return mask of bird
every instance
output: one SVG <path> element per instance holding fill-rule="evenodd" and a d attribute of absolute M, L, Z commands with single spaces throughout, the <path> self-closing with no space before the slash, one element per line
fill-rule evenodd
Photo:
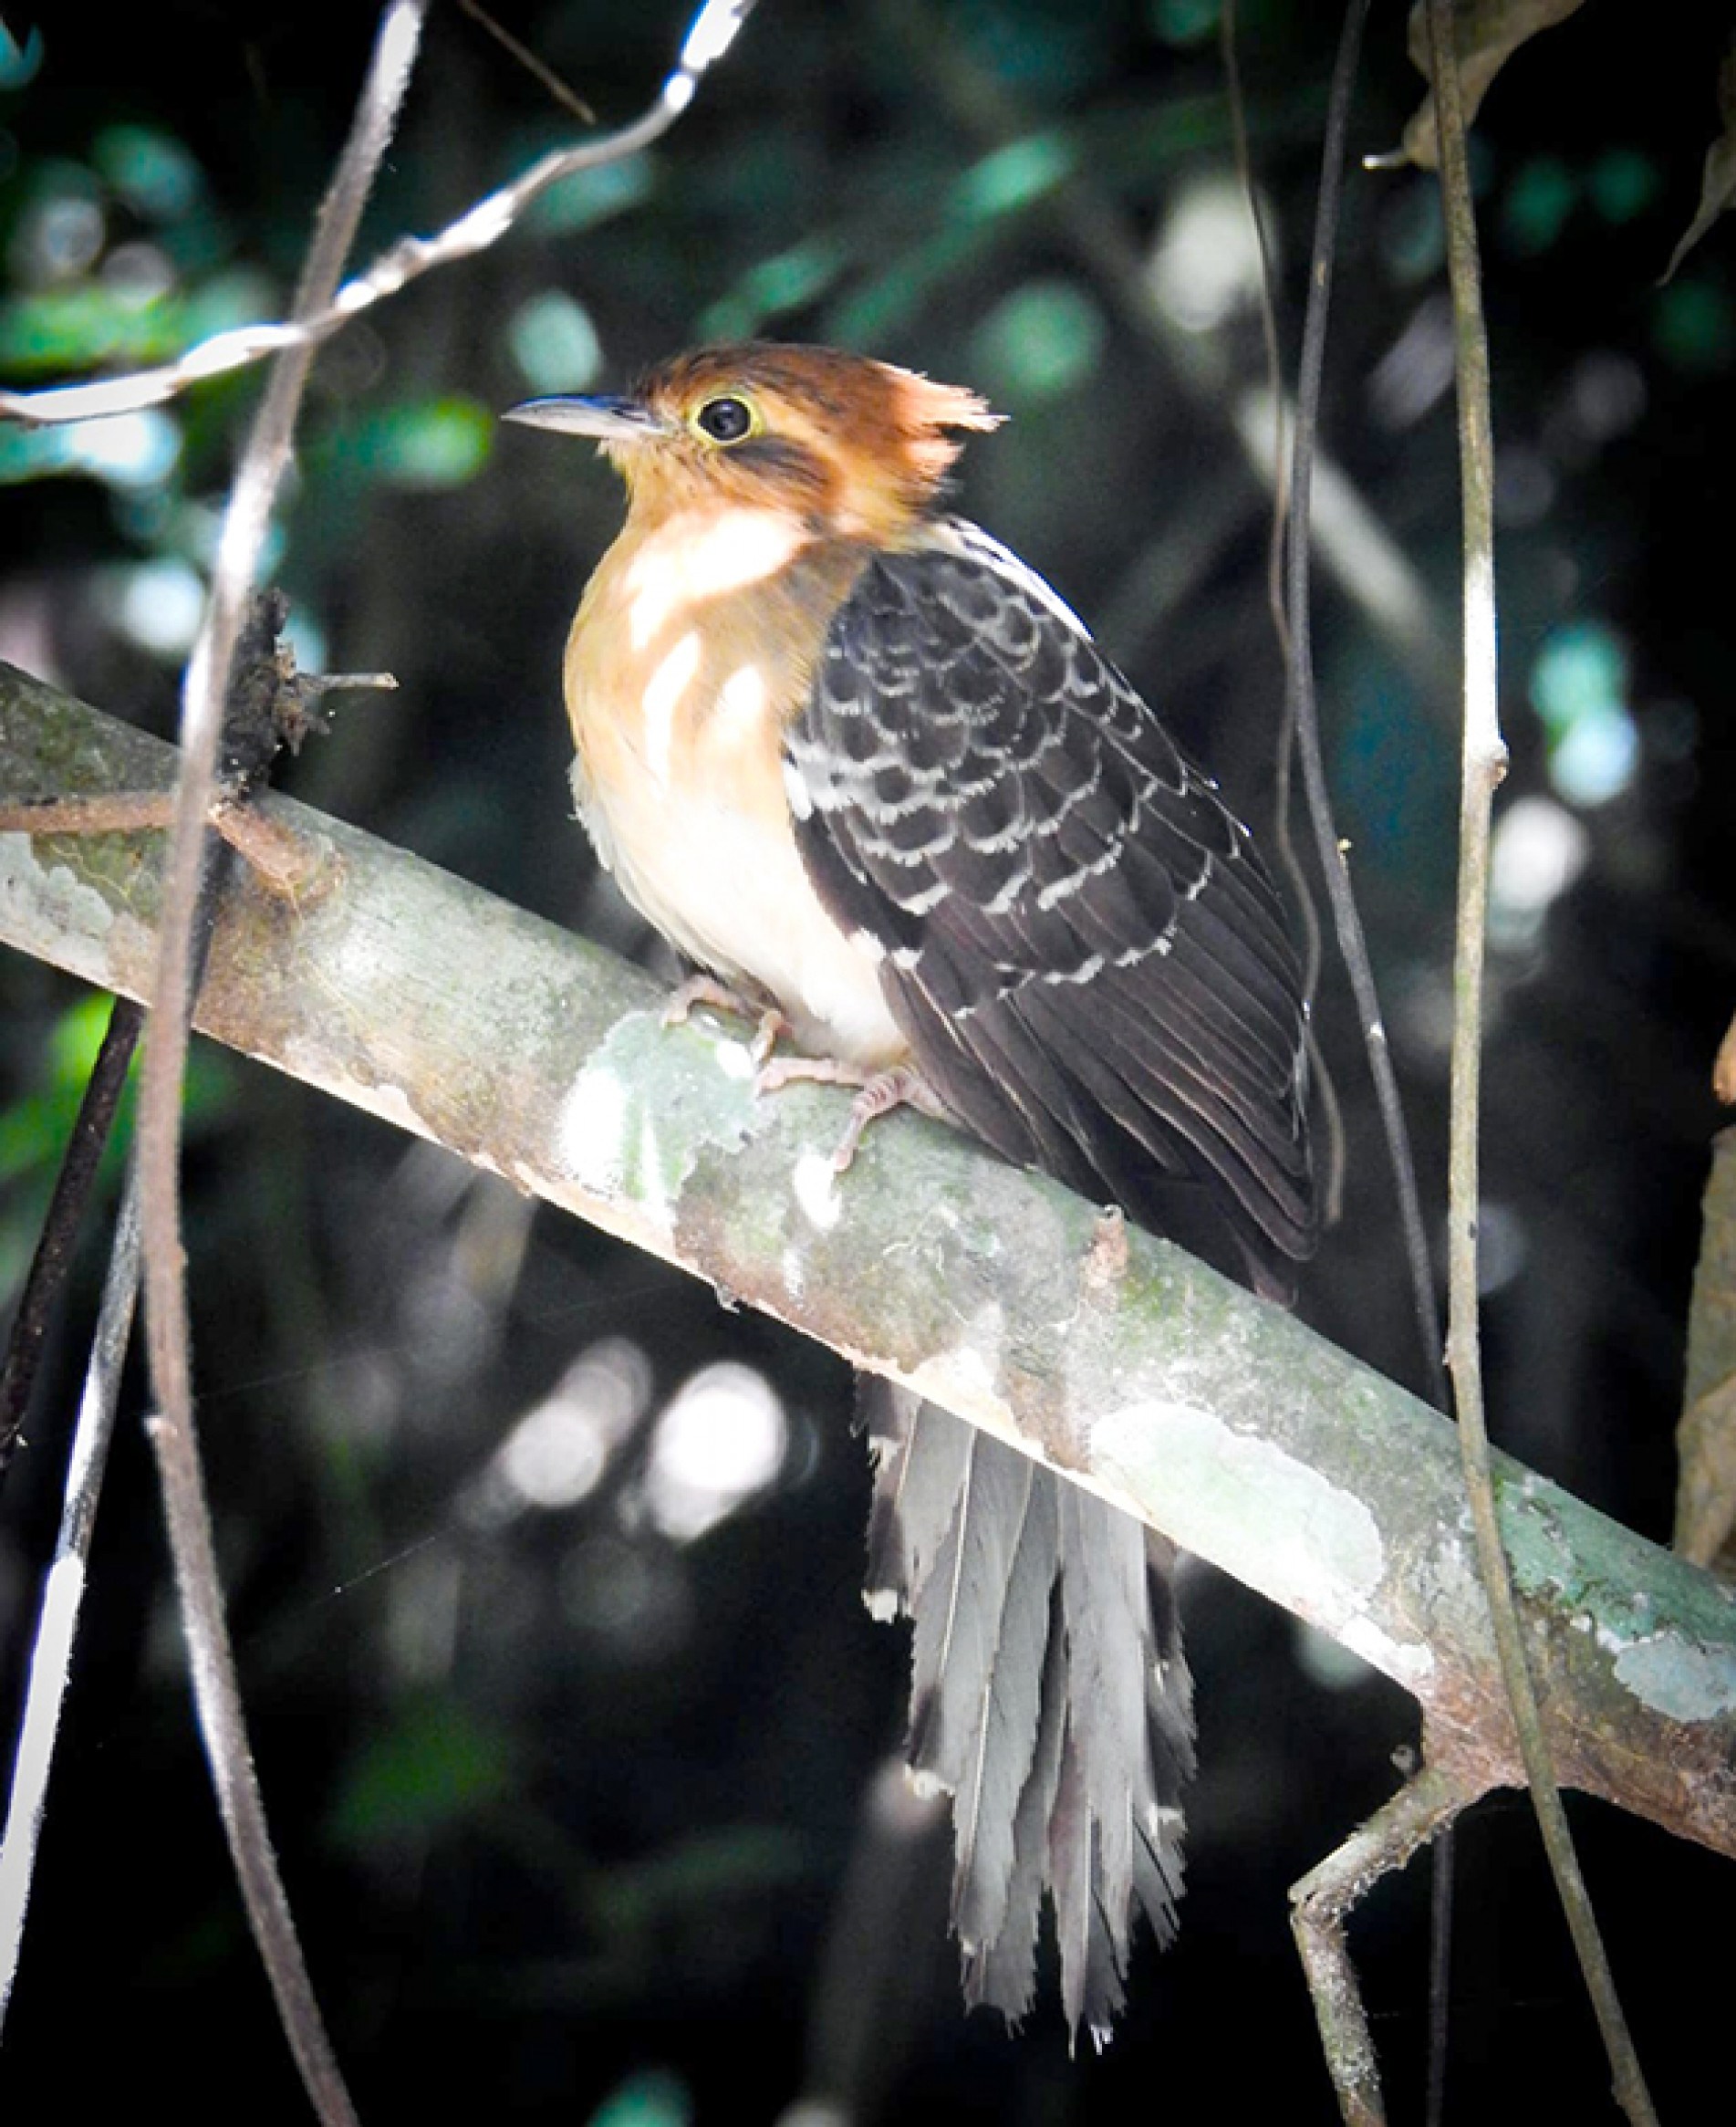
<path fill-rule="evenodd" d="M 1001 423 L 981 395 L 884 360 L 819 346 L 759 341 L 699 348 L 650 370 L 626 393 L 533 399 L 504 418 L 594 442 L 626 481 L 627 518 L 584 587 L 563 660 L 577 813 L 623 893 L 696 971 L 672 1008 L 704 995 L 763 1015 L 756 1053 L 787 1034 L 800 1051 L 762 1075 L 834 1077 L 858 1089 L 841 1166 L 870 1117 L 908 1101 L 1190 1250 L 1272 1300 L 1288 1302 L 1317 1236 L 1307 1116 L 1307 1003 L 1284 905 L 1249 829 L 1047 580 L 949 504 L 962 441 Z M 869 1381 L 863 1401 L 875 1467 L 866 1597 L 875 1615 L 912 1620 L 909 1768 L 953 1798 L 952 1899 L 965 1999 L 1020 2024 L 1037 1999 L 1041 1906 L 1052 1902 L 1065 2019 L 1102 2045 L 1121 2008 L 1138 1915 L 1167 1943 L 1181 1887 L 1182 1790 L 1196 1768 L 1190 1683 L 1179 1632 L 1172 1549 L 1122 1512 L 906 1390 Z"/>

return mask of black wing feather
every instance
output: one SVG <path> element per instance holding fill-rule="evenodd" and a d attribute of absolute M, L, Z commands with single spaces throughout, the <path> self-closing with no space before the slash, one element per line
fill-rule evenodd
<path fill-rule="evenodd" d="M 875 557 L 834 620 L 809 702 L 788 735 L 799 847 L 830 912 L 884 950 L 887 995 L 921 1066 L 961 1121 L 1013 1161 L 1039 1166 L 1196 1248 L 1273 1295 L 1286 1296 L 1315 1237 L 1305 1124 L 1302 985 L 1279 900 L 1245 830 L 1120 673 L 1021 567 L 972 531 L 973 552 L 938 547 Z"/>

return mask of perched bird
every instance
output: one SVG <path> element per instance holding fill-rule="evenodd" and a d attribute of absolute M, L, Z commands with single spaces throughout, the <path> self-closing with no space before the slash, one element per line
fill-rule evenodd
<path fill-rule="evenodd" d="M 707 976 L 775 1013 L 823 1073 L 859 1082 L 858 1116 L 913 1098 L 1014 1161 L 1039 1168 L 1284 1299 L 1315 1236 L 1306 1122 L 1302 985 L 1279 901 L 1247 831 L 1052 588 L 1003 547 L 943 506 L 961 433 L 998 425 L 980 397 L 885 363 L 825 349 L 757 343 L 690 352 L 647 375 L 629 396 L 535 400 L 506 418 L 596 440 L 627 481 L 628 520 L 585 589 L 565 654 L 578 811 L 625 894 Z M 1193 1766 L 1191 1708 L 1165 1554 L 1133 1520 L 943 1412 L 889 1389 L 870 1408 L 878 1473 L 869 1544 L 869 1607 L 914 1618 L 910 1762 L 954 1795 L 954 1906 L 968 1997 L 1018 2018 L 1032 2006 L 1041 1897 L 1053 1893 L 1067 2019 L 1103 2038 L 1119 2005 L 1135 1909 L 1167 1940 L 1181 1881 L 1180 1792 Z"/>

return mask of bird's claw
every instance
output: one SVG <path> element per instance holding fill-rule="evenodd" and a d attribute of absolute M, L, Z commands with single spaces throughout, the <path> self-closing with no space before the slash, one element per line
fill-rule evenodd
<path fill-rule="evenodd" d="M 760 1016 L 755 1033 L 749 1046 L 750 1058 L 757 1072 L 767 1068 L 779 1038 L 794 1036 L 795 1029 L 790 1021 L 776 1007 L 768 1007 Z"/>
<path fill-rule="evenodd" d="M 927 1079 L 912 1066 L 903 1064 L 873 1071 L 834 1058 L 793 1056 L 767 1061 L 757 1072 L 754 1086 L 758 1096 L 797 1082 L 817 1082 L 856 1089 L 849 1121 L 829 1160 L 834 1173 L 841 1175 L 850 1168 L 866 1131 L 875 1120 L 900 1106 L 910 1106 L 937 1120 L 945 1120 L 945 1110 Z"/>
<path fill-rule="evenodd" d="M 792 1024 L 777 1007 L 754 1001 L 714 977 L 699 974 L 683 981 L 666 1002 L 661 1018 L 666 1027 L 684 1024 L 699 1006 L 707 1005 L 730 1016 L 753 1021 L 755 1030 L 749 1043 L 749 1057 L 757 1072 L 764 1069 L 781 1037 L 794 1034 Z"/>

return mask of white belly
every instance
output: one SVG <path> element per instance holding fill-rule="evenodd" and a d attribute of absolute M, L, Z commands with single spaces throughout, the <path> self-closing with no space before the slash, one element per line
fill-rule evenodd
<path fill-rule="evenodd" d="M 808 1051 L 876 1069 L 905 1058 L 909 1046 L 887 1007 L 878 975 L 878 956 L 867 943 L 856 944 L 831 922 L 816 897 L 788 829 L 771 829 L 763 818 L 651 780 L 639 785 L 630 798 L 613 792 L 607 810 L 595 801 L 576 766 L 574 784 L 582 816 L 600 855 L 631 902 L 684 953 L 727 981 L 756 986 L 776 1001 Z"/>

